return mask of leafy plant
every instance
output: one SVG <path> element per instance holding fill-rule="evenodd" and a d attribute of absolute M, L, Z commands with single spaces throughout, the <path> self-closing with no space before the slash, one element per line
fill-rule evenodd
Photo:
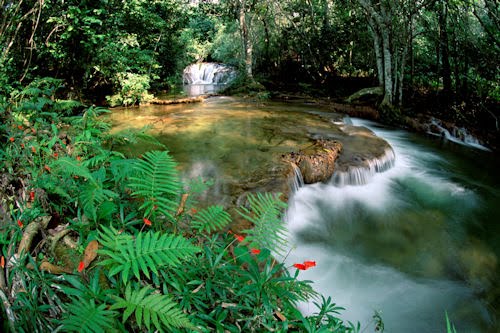
<path fill-rule="evenodd" d="M 192 223 L 193 228 L 200 232 L 211 232 L 222 229 L 226 226 L 231 222 L 231 218 L 229 214 L 225 212 L 223 206 L 210 206 L 203 210 L 197 212 L 194 217 Z"/>
<path fill-rule="evenodd" d="M 175 201 L 178 197 L 181 188 L 176 169 L 176 164 L 167 151 L 152 151 L 144 154 L 142 159 L 136 160 L 134 167 L 137 172 L 135 176 L 131 177 L 128 185 L 133 191 L 132 195 L 143 200 L 143 202 L 139 209 L 144 211 L 144 216 L 148 217 L 152 215 L 162 214 L 168 217 L 170 221 L 174 221 L 173 213 L 177 206 L 177 202 Z"/>
<path fill-rule="evenodd" d="M 278 252 L 283 253 L 286 249 L 286 227 L 283 225 L 281 213 L 287 205 L 278 198 L 279 194 L 274 195 L 269 193 L 262 194 L 258 193 L 255 195 L 249 193 L 248 200 L 250 208 L 241 207 L 238 213 L 253 224 L 253 228 L 243 231 L 248 234 L 247 241 L 255 248 L 263 248 L 274 249 Z"/>
<path fill-rule="evenodd" d="M 150 271 L 157 274 L 160 267 L 167 266 L 174 267 L 180 264 L 182 259 L 186 259 L 192 256 L 199 251 L 198 247 L 192 245 L 190 241 L 181 236 L 150 232 L 139 232 L 135 239 L 130 235 L 124 232 L 119 234 L 115 229 L 103 227 L 99 235 L 100 242 L 105 247 L 99 253 L 111 257 L 101 262 L 101 265 L 109 266 L 109 275 L 121 274 L 123 282 L 127 281 L 131 272 L 137 279 L 141 279 L 140 273 L 143 273 L 146 277 L 150 278 Z"/>
<path fill-rule="evenodd" d="M 125 298 L 118 297 L 116 302 L 110 309 L 124 309 L 122 321 L 125 322 L 133 313 L 139 327 L 143 325 L 149 330 L 151 330 L 151 322 L 158 331 L 164 331 L 163 327 L 168 329 L 174 327 L 179 327 L 195 329 L 188 318 L 170 297 L 157 293 L 153 293 L 149 287 L 144 287 L 141 289 L 133 289 L 129 283 L 125 291 Z"/>
<path fill-rule="evenodd" d="M 68 312 L 67 316 L 63 319 L 62 324 L 65 331 L 74 332 L 103 332 L 117 326 L 113 323 L 118 314 L 116 311 L 110 310 L 108 304 L 103 304 L 97 305 L 94 299 L 79 299 L 73 298 L 71 303 L 68 304 L 66 308 Z"/>

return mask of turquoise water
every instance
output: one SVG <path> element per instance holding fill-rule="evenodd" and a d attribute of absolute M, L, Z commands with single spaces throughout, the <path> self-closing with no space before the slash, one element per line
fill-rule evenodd
<path fill-rule="evenodd" d="M 396 162 L 392 169 L 376 175 L 365 185 L 337 187 L 332 184 L 316 184 L 302 187 L 291 200 L 287 221 L 294 249 L 287 259 L 291 263 L 315 259 L 319 266 L 303 273 L 303 277 L 314 281 L 318 291 L 333 297 L 337 304 L 346 308 L 345 318 L 369 327 L 368 331 L 374 331 L 373 313 L 379 312 L 384 320 L 386 332 L 445 332 L 444 315 L 446 310 L 460 332 L 497 332 L 499 291 L 500 197 L 498 172 L 499 162 L 493 154 L 417 136 L 403 131 L 387 129 L 367 121 L 354 120 L 354 125 L 367 126 L 389 142 L 395 150 Z M 303 312 L 313 312 L 314 308 L 309 304 L 302 304 Z"/>

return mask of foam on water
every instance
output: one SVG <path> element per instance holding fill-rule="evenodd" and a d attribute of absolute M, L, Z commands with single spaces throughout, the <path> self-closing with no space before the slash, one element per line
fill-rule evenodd
<path fill-rule="evenodd" d="M 398 239 L 402 235 L 423 230 L 430 226 L 436 230 L 435 234 L 444 233 L 443 218 L 456 219 L 458 223 L 467 216 L 469 210 L 477 205 L 476 194 L 431 168 L 438 163 L 447 164 L 438 155 L 421 149 L 408 141 L 405 132 L 377 128 L 375 123 L 364 120 L 352 119 L 354 126 L 367 126 L 379 136 L 385 139 L 393 148 L 394 159 L 389 163 L 383 161 L 370 167 L 369 176 L 362 182 L 341 182 L 342 186 L 330 184 L 316 184 L 303 186 L 291 197 L 287 218 L 287 225 L 290 232 L 290 244 L 294 250 L 285 261 L 289 264 L 316 259 L 318 266 L 301 274 L 301 278 L 313 280 L 315 288 L 324 295 L 331 296 L 338 305 L 346 308 L 343 318 L 354 321 L 360 320 L 363 326 L 373 325 L 372 317 L 375 310 L 381 310 L 387 332 L 438 332 L 444 325 L 444 310 L 453 314 L 463 332 L 480 332 L 474 317 L 479 322 L 488 320 L 486 312 L 478 300 L 474 299 L 472 291 L 465 284 L 454 281 L 440 274 L 431 278 L 416 277 L 379 262 L 370 260 L 357 252 L 332 242 L 343 242 L 340 238 L 328 236 L 337 232 L 353 232 L 350 241 L 357 247 L 363 247 L 362 240 L 355 240 L 372 227 L 357 225 L 372 223 L 370 219 L 381 220 L 387 218 L 390 232 L 392 227 L 403 229 L 402 234 L 396 233 Z M 440 244 L 442 253 L 437 253 L 431 266 L 438 272 L 446 270 L 446 251 L 442 250 L 449 240 L 448 235 L 442 240 L 435 235 L 434 244 Z M 394 251 L 397 256 L 398 246 L 405 242 L 405 251 L 413 246 L 411 239 L 394 241 Z M 310 304 L 303 304 L 302 308 L 306 313 L 315 311 Z M 455 207 L 453 212 L 445 211 L 441 207 Z M 404 211 L 408 207 L 414 207 L 415 213 Z M 418 224 L 422 226 L 403 226 L 409 223 Z M 425 243 L 426 235 L 417 237 Z M 419 221 L 430 217 L 436 221 Z M 432 257 L 432 249 L 424 252 Z M 386 168 L 388 163 L 393 168 Z"/>

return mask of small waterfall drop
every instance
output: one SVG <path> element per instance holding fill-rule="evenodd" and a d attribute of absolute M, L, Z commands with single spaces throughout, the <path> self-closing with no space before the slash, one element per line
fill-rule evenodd
<path fill-rule="evenodd" d="M 338 170 L 333 174 L 332 181 L 335 186 L 340 187 L 351 185 L 366 185 L 376 173 L 381 173 L 386 171 L 393 167 L 396 159 L 395 154 L 392 148 L 387 148 L 382 156 L 375 158 L 362 161 L 362 166 L 348 166 L 343 170 Z"/>
<path fill-rule="evenodd" d="M 296 192 L 302 187 L 305 185 L 304 180 L 301 172 L 299 167 L 296 165 L 292 163 L 291 164 L 292 166 L 294 171 L 294 175 L 291 181 L 291 194 L 295 193 Z"/>
<path fill-rule="evenodd" d="M 442 122 L 432 117 L 429 126 L 428 134 L 434 135 L 438 135 L 443 137 L 447 140 L 460 144 L 479 149 L 487 151 L 491 151 L 490 149 L 481 144 L 479 140 L 468 132 L 465 128 L 453 127 L 449 130 L 443 126 Z"/>

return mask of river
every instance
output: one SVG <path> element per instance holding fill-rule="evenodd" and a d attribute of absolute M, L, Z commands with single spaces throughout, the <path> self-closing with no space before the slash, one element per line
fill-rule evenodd
<path fill-rule="evenodd" d="M 317 266 L 301 273 L 300 278 L 312 280 L 316 289 L 346 309 L 341 315 L 346 319 L 360 322 L 367 332 L 373 331 L 375 310 L 381 315 L 387 332 L 445 332 L 445 310 L 460 332 L 496 332 L 500 291 L 498 258 L 500 254 L 500 195 L 499 159 L 491 153 L 389 128 L 365 120 L 345 119 L 354 125 L 367 127 L 392 145 L 395 157 L 394 166 L 386 171 L 368 175 L 362 185 L 334 182 L 302 186 L 291 196 L 286 221 L 290 234 L 289 241 L 291 251 L 285 260 L 290 264 L 316 259 Z M 156 106 L 114 111 L 111 117 L 116 130 L 151 125 L 151 133 L 167 146 L 179 162 L 185 178 L 201 176 L 216 179 L 210 198 L 226 205 L 232 196 L 241 194 L 234 187 L 272 169 L 278 155 L 308 145 L 308 137 L 331 131 L 334 138 L 341 137 L 333 123 L 318 122 L 313 113 L 327 113 L 316 106 L 275 103 L 249 103 L 229 98 L 215 98 L 198 105 Z M 305 313 L 315 311 L 310 304 L 300 304 Z M 142 151 L 145 147 L 129 146 L 130 150 Z M 342 115 L 332 116 L 338 122 Z"/>

